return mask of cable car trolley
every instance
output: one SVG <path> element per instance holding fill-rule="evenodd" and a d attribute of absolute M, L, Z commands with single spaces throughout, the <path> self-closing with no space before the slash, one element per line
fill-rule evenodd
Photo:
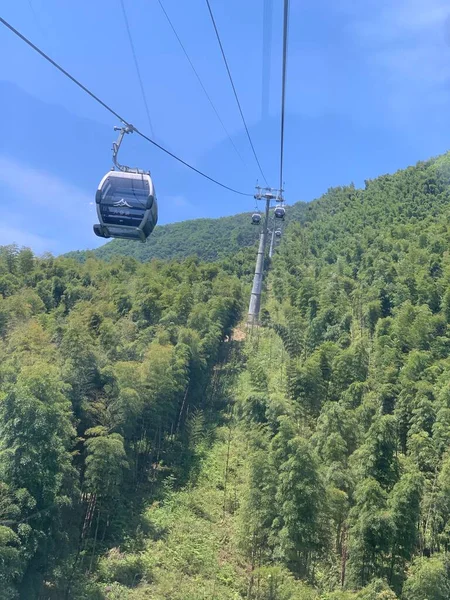
<path fill-rule="evenodd" d="M 285 216 L 285 208 L 282 206 L 277 206 L 274 211 L 274 214 L 275 218 L 284 220 Z"/>
<path fill-rule="evenodd" d="M 157 201 L 154 186 L 149 172 L 119 164 L 116 157 L 125 134 L 134 132 L 133 125 L 127 124 L 121 127 L 113 128 L 120 131 L 117 142 L 113 142 L 113 162 L 117 170 L 112 169 L 104 176 L 99 185 L 96 194 L 96 202 L 99 224 L 94 225 L 94 232 L 97 236 L 105 238 L 118 238 L 139 240 L 145 243 L 157 223 L 158 215 Z"/>
<path fill-rule="evenodd" d="M 274 210 L 274 214 L 275 218 L 284 221 L 286 213 L 283 194 L 284 190 L 280 189 L 277 193 L 275 200 L 276 200 L 277 205 Z"/>

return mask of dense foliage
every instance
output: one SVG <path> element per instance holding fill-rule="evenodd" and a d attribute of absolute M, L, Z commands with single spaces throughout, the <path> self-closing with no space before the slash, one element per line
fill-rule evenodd
<path fill-rule="evenodd" d="M 10 246 L 0 250 L 0 583 L 0 598 L 62 598 L 97 597 L 82 577 L 94 569 L 99 553 L 124 540 L 139 516 L 142 498 L 155 497 L 161 477 L 181 478 L 187 474 L 192 460 L 189 435 L 193 419 L 208 409 L 208 386 L 223 341 L 241 314 L 241 283 L 217 265 L 204 265 L 195 260 L 141 265 L 131 258 L 122 258 L 106 264 L 89 258 L 83 266 L 71 259 L 35 258 L 31 251 Z"/>
<path fill-rule="evenodd" d="M 450 253 L 450 155 L 366 183 L 364 191 L 351 186 L 333 189 L 307 207 L 294 205 L 290 224 L 271 264 L 261 324 L 246 336 L 236 324 L 246 303 L 253 255 L 250 249 L 207 266 L 196 259 L 140 264 L 132 258 L 116 258 L 107 264 L 89 257 L 83 265 L 66 258 L 35 259 L 27 249 L 3 248 L 0 259 L 0 385 L 0 598 L 71 598 L 183 600 L 443 600 L 450 597 Z"/>
<path fill-rule="evenodd" d="M 183 491 L 170 493 L 163 505 L 145 515 L 160 534 L 149 536 L 141 553 L 125 553 L 116 564 L 106 559 L 117 598 L 245 598 L 255 600 L 414 600 L 444 599 L 450 596 L 449 529 L 450 353 L 450 254 L 450 159 L 443 157 L 368 183 L 363 191 L 350 186 L 331 190 L 308 209 L 304 226 L 292 224 L 274 260 L 269 278 L 269 298 L 262 314 L 264 327 L 252 332 L 239 359 L 241 372 L 230 396 L 229 430 L 221 431 L 203 463 L 200 478 Z M 134 588 L 118 581 L 120 563 L 142 559 L 138 574 L 140 584 Z"/>
<path fill-rule="evenodd" d="M 253 433 L 252 492 L 246 511 L 256 516 L 252 531 L 255 545 L 263 548 L 260 564 L 282 563 L 296 576 L 308 580 L 333 599 L 350 597 L 347 592 L 337 592 L 338 588 L 359 589 L 380 582 L 380 591 L 366 597 L 420 599 L 448 597 L 450 590 L 448 490 L 450 425 L 450 304 L 450 159 L 446 156 L 367 183 L 364 191 L 350 187 L 333 189 L 311 206 L 305 227 L 292 226 L 275 259 L 271 276 L 272 296 L 264 313 L 268 341 L 274 333 L 283 342 L 279 368 L 268 356 L 267 341 L 252 358 L 248 366 L 252 390 L 241 407 Z"/>

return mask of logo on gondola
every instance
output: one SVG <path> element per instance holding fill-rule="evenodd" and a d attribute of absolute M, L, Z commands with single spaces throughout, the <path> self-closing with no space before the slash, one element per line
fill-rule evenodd
<path fill-rule="evenodd" d="M 125 207 L 132 208 L 132 207 L 126 200 L 122 198 L 122 199 L 114 203 L 113 204 L 114 207 Z"/>

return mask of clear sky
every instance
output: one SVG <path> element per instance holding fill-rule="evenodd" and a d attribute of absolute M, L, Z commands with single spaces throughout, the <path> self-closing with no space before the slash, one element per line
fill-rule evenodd
<path fill-rule="evenodd" d="M 361 187 L 366 180 L 447 151 L 450 145 L 450 6 L 447 0 L 292 0 L 287 93 L 285 186 L 287 203 L 313 199 L 332 186 L 353 183 Z M 110 167 L 115 119 L 0 25 L 0 208 L 0 245 L 14 242 L 32 247 L 37 253 L 96 247 L 102 242 L 91 232 L 95 218 L 94 196 L 99 180 Z M 251 193 L 259 175 L 236 107 L 209 18 L 205 0 L 162 0 L 245 163 L 235 152 L 197 82 L 156 0 L 125 0 L 149 104 L 156 140 L 209 174 L 232 186 Z M 0 14 L 145 133 L 150 132 L 119 0 L 64 1 L 58 0 L 3 0 Z M 210 0 L 254 143 L 270 185 L 278 184 L 281 52 L 282 0 Z M 135 136 L 127 136 L 122 160 L 151 170 L 158 196 L 161 224 L 197 217 L 213 217 L 253 210 L 254 200 L 230 194 L 199 177 Z M 273 4 L 272 46 L 263 48 L 263 3 Z"/>

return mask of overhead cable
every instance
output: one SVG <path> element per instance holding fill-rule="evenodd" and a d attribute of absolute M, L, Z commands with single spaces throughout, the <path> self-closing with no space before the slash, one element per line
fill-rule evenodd
<path fill-rule="evenodd" d="M 7 27 L 11 31 L 57 69 L 67 77 L 98 103 L 123 123 L 128 126 L 141 137 L 162 151 L 193 171 L 212 182 L 221 187 L 239 195 L 252 197 L 253 194 L 242 192 L 224 184 L 201 171 L 188 163 L 168 150 L 140 131 L 91 91 L 62 67 L 28 39 L 4 19 L 0 16 L 0 23 Z"/>
<path fill-rule="evenodd" d="M 29 3 L 30 10 L 33 16 L 33 18 L 37 26 L 40 28 L 39 22 L 38 20 L 36 11 L 33 5 L 32 0 L 28 0 L 28 5 Z"/>
<path fill-rule="evenodd" d="M 237 154 L 244 164 L 246 163 L 243 159 L 224 124 L 216 108 L 199 75 L 193 63 L 170 18 L 163 4 L 162 0 L 158 0 L 160 6 L 165 16 L 187 59 L 203 91 L 219 121 L 224 131 Z"/>
<path fill-rule="evenodd" d="M 130 27 L 125 5 L 124 0 L 120 0 L 123 15 L 126 27 L 130 45 L 138 78 L 142 96 L 146 111 L 151 133 L 154 138 L 154 131 L 152 122 L 148 103 L 142 79 L 136 52 Z"/>
<path fill-rule="evenodd" d="M 282 72 L 282 83 L 281 106 L 281 129 L 280 164 L 280 176 L 279 189 L 282 190 L 284 184 L 283 179 L 284 157 L 284 136 L 285 114 L 286 83 L 287 75 L 287 54 L 288 44 L 289 22 L 289 0 L 284 0 L 283 38 Z"/>
<path fill-rule="evenodd" d="M 254 155 L 256 161 L 261 174 L 267 186 L 269 185 L 262 169 L 260 162 L 256 153 L 242 109 L 231 73 L 225 53 L 218 30 L 212 10 L 209 0 L 206 0 L 206 2 L 217 39 L 228 75 L 234 94 L 238 107 L 244 126 L 246 133 Z"/>
<path fill-rule="evenodd" d="M 262 79 L 261 102 L 262 112 L 261 110 L 262 120 L 268 118 L 269 114 L 270 89 L 271 77 L 272 40 L 272 26 L 273 4 L 273 0 L 264 0 L 263 17 L 263 28 L 262 51 L 263 58 L 262 63 Z"/>

